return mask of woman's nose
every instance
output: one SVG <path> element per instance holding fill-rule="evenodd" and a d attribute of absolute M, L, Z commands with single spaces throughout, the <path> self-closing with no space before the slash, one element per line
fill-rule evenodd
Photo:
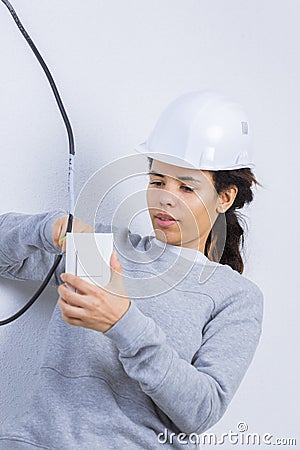
<path fill-rule="evenodd" d="M 167 205 L 171 206 L 175 206 L 176 202 L 176 196 L 169 191 L 165 190 L 164 190 L 160 192 L 159 201 L 160 205 L 162 206 Z"/>

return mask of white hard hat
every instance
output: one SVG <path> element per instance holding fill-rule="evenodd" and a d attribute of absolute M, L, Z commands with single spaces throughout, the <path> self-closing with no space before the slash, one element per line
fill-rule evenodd
<path fill-rule="evenodd" d="M 215 91 L 195 91 L 183 95 L 171 102 L 162 113 L 147 140 L 135 147 L 135 151 L 160 161 L 185 167 L 207 170 L 232 170 L 246 167 L 255 168 L 252 158 L 251 134 L 248 121 L 245 113 L 240 105 L 234 102 L 229 98 Z"/>

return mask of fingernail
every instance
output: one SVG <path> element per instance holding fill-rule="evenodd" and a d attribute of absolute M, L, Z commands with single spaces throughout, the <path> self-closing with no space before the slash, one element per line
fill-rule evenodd
<path fill-rule="evenodd" d="M 64 282 L 65 276 L 65 274 L 64 273 L 60 275 L 60 277 Z"/>

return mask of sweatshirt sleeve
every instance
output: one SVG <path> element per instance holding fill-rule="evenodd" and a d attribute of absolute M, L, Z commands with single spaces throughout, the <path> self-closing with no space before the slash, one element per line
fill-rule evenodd
<path fill-rule="evenodd" d="M 33 215 L 12 212 L 0 215 L 0 276 L 11 279 L 24 280 L 36 280 L 40 281 L 44 280 L 51 268 L 58 254 L 62 251 L 54 245 L 52 239 L 52 226 L 57 218 L 68 215 L 67 211 L 61 210 L 52 211 Z M 51 286 L 58 286 L 61 282 L 59 275 L 64 271 L 65 262 L 63 257 L 49 283 Z"/>
<path fill-rule="evenodd" d="M 169 418 L 182 433 L 189 434 L 194 433 L 201 434 L 218 422 L 225 412 L 244 376 L 252 360 L 261 335 L 263 311 L 263 294 L 253 282 L 254 288 L 241 291 L 223 303 L 206 324 L 202 332 L 203 338 L 201 346 L 194 355 L 191 363 L 179 357 L 175 349 L 168 343 L 164 332 L 151 317 L 144 315 L 133 301 L 125 315 L 111 328 L 104 334 L 114 341 L 119 351 L 119 358 L 127 374 L 139 382 L 140 387 Z"/>

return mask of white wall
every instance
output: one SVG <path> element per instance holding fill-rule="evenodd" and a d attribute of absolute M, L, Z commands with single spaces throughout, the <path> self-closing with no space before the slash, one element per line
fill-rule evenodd
<path fill-rule="evenodd" d="M 255 136 L 256 176 L 265 187 L 256 190 L 255 201 L 250 210 L 250 228 L 248 257 L 245 275 L 257 283 L 265 294 L 265 311 L 263 335 L 253 363 L 224 417 L 210 430 L 219 434 L 234 430 L 239 421 L 247 421 L 250 432 L 270 433 L 277 437 L 297 437 L 299 394 L 296 382 L 299 376 L 299 336 L 297 318 L 299 311 L 298 239 L 299 206 L 296 182 L 299 163 L 300 96 L 299 79 L 300 4 L 295 0 L 278 1 L 270 0 L 197 0 L 108 1 L 48 0 L 13 0 L 13 4 L 25 26 L 48 64 L 57 83 L 74 129 L 77 147 L 76 166 L 76 194 L 94 171 L 115 157 L 133 152 L 133 146 L 146 138 L 159 114 L 169 101 L 185 92 L 207 88 L 216 89 L 232 96 L 248 110 Z M 0 188 L 1 196 L 0 213 L 11 212 L 35 213 L 68 206 L 66 184 L 68 151 L 65 129 L 44 74 L 6 9 L 0 1 L 0 81 L 1 91 L 0 114 Z M 1 360 L 1 397 L 0 422 L 22 404 L 25 393 L 34 382 L 45 330 L 57 298 L 57 289 L 49 287 L 41 299 L 21 318 L 0 330 Z M 39 284 L 35 282 L 13 282 L 0 278 L 0 311 L 2 319 L 19 308 Z"/>

